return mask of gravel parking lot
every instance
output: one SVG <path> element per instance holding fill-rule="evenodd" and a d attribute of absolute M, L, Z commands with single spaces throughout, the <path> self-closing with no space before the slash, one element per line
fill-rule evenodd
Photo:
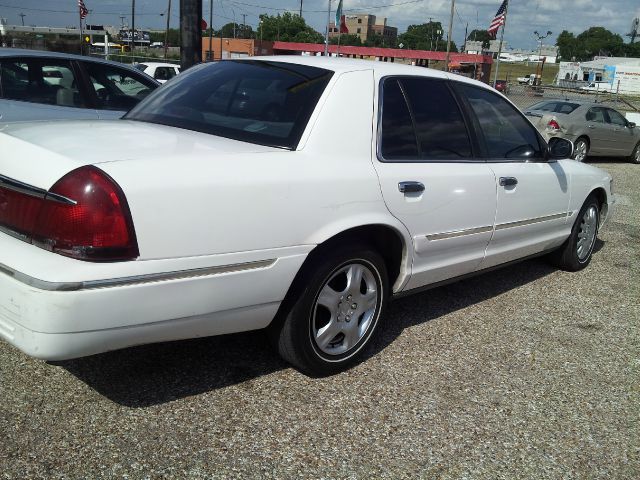
<path fill-rule="evenodd" d="M 0 478 L 394 478 L 640 478 L 640 337 L 638 326 L 640 315 L 640 166 L 603 160 L 596 163 L 614 174 L 618 205 L 616 215 L 602 232 L 590 268 L 574 274 L 558 271 L 537 259 L 392 303 L 384 330 L 367 352 L 368 359 L 348 372 L 324 379 L 308 379 L 279 360 L 260 333 L 254 333 L 141 347 L 53 365 L 32 359 L 0 341 Z"/>

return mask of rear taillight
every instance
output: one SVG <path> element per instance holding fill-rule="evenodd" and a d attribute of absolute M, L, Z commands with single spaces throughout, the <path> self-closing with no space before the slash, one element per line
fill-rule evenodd
<path fill-rule="evenodd" d="M 548 129 L 555 130 L 560 130 L 560 127 L 557 121 L 555 120 L 550 120 L 547 126 Z"/>
<path fill-rule="evenodd" d="M 22 239 L 47 250 L 77 259 L 92 261 L 114 261 L 129 260 L 138 256 L 138 249 L 130 212 L 123 193 L 117 184 L 104 172 L 93 166 L 85 166 L 71 172 L 62 178 L 44 195 L 38 195 L 27 188 L 15 188 L 15 186 L 0 187 L 0 225 Z"/>

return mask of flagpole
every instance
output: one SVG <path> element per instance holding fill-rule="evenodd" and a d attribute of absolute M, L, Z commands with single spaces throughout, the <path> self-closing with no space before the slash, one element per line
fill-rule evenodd
<path fill-rule="evenodd" d="M 79 36 L 80 41 L 80 45 L 79 47 L 80 51 L 80 55 L 83 55 L 83 37 L 82 18 L 82 13 L 80 8 L 78 5 L 79 15 L 79 24 L 80 38 Z"/>
<path fill-rule="evenodd" d="M 504 33 L 506 26 L 508 11 L 508 0 L 506 3 L 504 17 L 504 22 L 502 25 L 502 30 L 499 45 L 498 55 L 497 59 L 495 75 L 494 76 L 493 87 L 495 88 L 497 80 L 500 63 L 500 59 L 502 48 Z"/>
<path fill-rule="evenodd" d="M 324 54 L 326 56 L 328 56 L 329 36 L 329 29 L 331 13 L 331 0 L 328 0 L 327 20 L 326 25 L 325 43 Z"/>
<path fill-rule="evenodd" d="M 449 71 L 449 65 L 450 51 L 452 35 L 453 21 L 454 12 L 455 8 L 455 0 L 451 0 L 451 11 L 449 25 L 449 29 L 447 37 L 447 48 L 445 60 L 445 66 L 444 71 L 447 72 Z"/>

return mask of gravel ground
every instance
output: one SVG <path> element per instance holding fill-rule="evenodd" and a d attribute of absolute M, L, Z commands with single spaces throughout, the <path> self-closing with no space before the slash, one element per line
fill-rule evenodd
<path fill-rule="evenodd" d="M 366 360 L 348 372 L 324 379 L 310 379 L 285 365 L 268 347 L 261 333 L 254 333 L 141 347 L 53 365 L 31 359 L 0 341 L 0 478 L 371 478 L 563 478 L 640 478 L 639 323 L 640 166 L 603 161 L 596 163 L 613 173 L 619 202 L 614 220 L 604 229 L 591 266 L 575 275 L 557 271 L 538 259 L 395 302 L 390 306 L 384 331 L 368 351 Z"/>

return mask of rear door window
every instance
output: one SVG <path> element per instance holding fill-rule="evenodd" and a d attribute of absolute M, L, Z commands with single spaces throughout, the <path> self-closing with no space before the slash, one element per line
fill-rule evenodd
<path fill-rule="evenodd" d="M 78 82 L 72 65 L 70 61 L 37 58 L 39 59 L 6 59 L 1 62 L 0 71 L 0 81 L 2 98 L 27 102 L 69 107 L 84 107 L 86 103 L 78 88 Z"/>
<path fill-rule="evenodd" d="M 414 77 L 401 78 L 400 82 L 405 91 L 409 105 L 415 121 L 416 134 L 418 139 L 419 158 L 423 160 L 457 160 L 470 159 L 472 155 L 470 138 L 461 112 L 456 101 L 444 80 Z"/>
<path fill-rule="evenodd" d="M 390 77 L 383 80 L 381 92 L 380 153 L 384 161 L 451 161 L 472 159 L 472 153 L 470 137 L 461 111 L 451 91 L 443 80 L 414 76 L 416 77 Z"/>
<path fill-rule="evenodd" d="M 585 117 L 587 121 L 601 123 L 605 123 L 605 109 L 602 107 L 591 107 L 587 112 Z"/>

